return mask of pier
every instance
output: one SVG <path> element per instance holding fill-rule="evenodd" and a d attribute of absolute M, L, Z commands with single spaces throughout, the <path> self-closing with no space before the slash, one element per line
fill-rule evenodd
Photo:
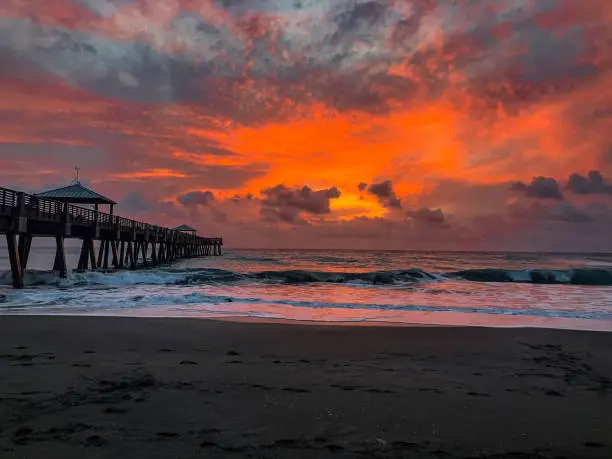
<path fill-rule="evenodd" d="M 33 237 L 48 237 L 56 239 L 56 251 L 53 268 L 62 278 L 68 275 L 65 247 L 65 238 L 82 239 L 82 244 L 77 271 L 145 268 L 172 263 L 181 259 L 208 256 L 217 256 L 222 254 L 223 239 L 218 237 L 201 237 L 196 234 L 196 230 L 185 225 L 172 229 L 141 222 L 113 215 L 113 207 L 116 203 L 82 186 L 77 180 L 72 185 L 45 193 L 33 195 L 0 187 L 0 234 L 6 235 L 13 284 L 15 288 L 24 288 L 24 274 L 27 268 Z M 109 205 L 109 213 L 98 211 L 100 203 Z M 93 204 L 93 209 L 74 204 Z M 93 241 L 100 241 L 97 253 Z"/>

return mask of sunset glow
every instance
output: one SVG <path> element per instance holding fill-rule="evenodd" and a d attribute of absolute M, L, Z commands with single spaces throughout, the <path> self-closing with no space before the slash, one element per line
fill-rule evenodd
<path fill-rule="evenodd" d="M 33 192 L 69 184 L 78 165 L 85 184 L 119 202 L 116 212 L 169 226 L 187 222 L 209 236 L 223 236 L 230 247 L 317 247 L 516 250 L 612 250 L 612 135 L 612 3 L 605 0 L 481 0 L 301 0 L 3 0 L 0 9 L 0 185 Z"/>

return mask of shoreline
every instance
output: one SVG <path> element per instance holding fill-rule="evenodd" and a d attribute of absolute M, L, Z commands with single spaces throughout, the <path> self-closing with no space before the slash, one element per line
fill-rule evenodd
<path fill-rule="evenodd" d="M 551 457 L 612 458 L 612 335 L 608 333 L 536 328 L 334 326 L 224 320 L 71 316 L 5 315 L 0 316 L 0 398 L 0 453 L 7 459 L 28 457 L 63 458 L 270 457 L 289 458 L 347 457 L 485 458 Z"/>
<path fill-rule="evenodd" d="M 422 320 L 426 314 L 413 314 L 418 317 L 413 321 L 376 319 L 334 320 L 323 320 L 307 318 L 289 318 L 248 315 L 239 312 L 233 313 L 217 313 L 204 311 L 178 314 L 164 314 L 164 311 L 157 309 L 140 309 L 137 314 L 135 310 L 125 313 L 116 313 L 121 310 L 106 313 L 102 312 L 38 312 L 32 311 L 0 313 L 0 317 L 96 317 L 138 319 L 184 319 L 247 323 L 265 323 L 295 326 L 366 327 L 382 327 L 403 328 L 422 327 L 435 328 L 442 327 L 508 329 L 529 329 L 601 332 L 612 333 L 612 321 L 599 319 L 577 319 L 533 317 L 534 321 L 540 323 L 523 323 L 511 324 L 512 320 L 520 321 L 524 320 L 524 316 L 497 316 L 489 314 L 468 312 L 462 313 L 439 313 L 439 317 L 451 317 L 456 319 L 445 322 L 435 320 L 428 322 L 418 320 L 420 315 Z M 494 317 L 499 321 L 511 323 L 494 323 L 484 320 L 456 320 L 458 314 L 464 318 L 477 319 L 481 316 Z"/>

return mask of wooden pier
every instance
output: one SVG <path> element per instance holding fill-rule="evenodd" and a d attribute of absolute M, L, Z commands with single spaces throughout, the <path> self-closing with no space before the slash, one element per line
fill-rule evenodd
<path fill-rule="evenodd" d="M 53 268 L 62 278 L 68 275 L 64 242 L 66 238 L 81 239 L 82 245 L 77 271 L 102 269 L 134 269 L 172 263 L 180 259 L 222 254 L 222 238 L 199 237 L 195 234 L 140 222 L 56 200 L 41 197 L 0 187 L 0 233 L 6 236 L 14 288 L 22 288 L 33 237 L 53 237 L 56 242 L 56 252 Z M 97 239 L 100 243 L 97 255 L 93 244 Z"/>

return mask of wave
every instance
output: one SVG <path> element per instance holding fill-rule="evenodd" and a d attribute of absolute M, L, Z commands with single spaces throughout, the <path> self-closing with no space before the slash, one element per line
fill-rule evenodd
<path fill-rule="evenodd" d="M 261 314 L 260 306 L 271 308 L 283 317 L 281 308 L 286 307 L 314 309 L 341 309 L 398 312 L 413 312 L 436 313 L 443 312 L 550 318 L 581 319 L 593 319 L 608 320 L 612 319 L 612 313 L 597 311 L 587 311 L 534 308 L 506 308 L 501 306 L 484 308 L 479 307 L 411 304 L 375 304 L 344 302 L 303 301 L 288 299 L 272 299 L 218 295 L 212 295 L 196 292 L 185 294 L 164 294 L 160 292 L 119 298 L 112 302 L 107 298 L 103 303 L 95 302 L 82 302 L 82 297 L 76 296 L 65 289 L 53 293 L 33 292 L 23 291 L 15 294 L 7 306 L 3 306 L 3 311 L 18 312 L 22 311 L 39 312 L 47 311 L 68 313 L 112 311 L 148 309 L 158 307 L 164 307 L 166 311 L 193 313 L 213 313 L 228 314 L 244 312 L 249 305 L 259 307 L 254 312 Z"/>
<path fill-rule="evenodd" d="M 579 268 L 563 270 L 548 270 L 542 269 L 514 270 L 494 268 L 474 269 L 447 272 L 431 273 L 418 269 L 360 272 L 342 272 L 307 270 L 276 270 L 253 272 L 238 272 L 220 269 L 185 269 L 159 268 L 133 271 L 101 272 L 72 272 L 67 279 L 60 279 L 51 271 L 27 271 L 25 278 L 27 286 L 53 286 L 62 287 L 96 285 L 101 286 L 146 285 L 188 285 L 251 282 L 297 284 L 331 283 L 340 284 L 362 284 L 375 286 L 398 285 L 411 285 L 417 283 L 442 281 L 446 280 L 497 283 L 559 284 L 593 286 L 612 286 L 612 269 L 596 268 Z M 0 285 L 11 285 L 11 272 L 0 272 Z"/>
<path fill-rule="evenodd" d="M 453 272 L 448 274 L 449 276 L 465 280 L 477 282 L 486 282 L 548 284 L 561 284 L 580 285 L 603 286 L 612 286 L 612 269 L 584 268 L 579 268 L 564 270 L 541 270 L 537 269 L 523 270 L 513 270 L 488 268 L 486 269 L 472 269 Z"/>
<path fill-rule="evenodd" d="M 288 283 L 351 283 L 358 282 L 377 285 L 393 284 L 403 282 L 433 281 L 438 278 L 434 275 L 430 274 L 418 269 L 410 269 L 406 270 L 381 271 L 367 272 L 336 272 L 301 270 L 267 271 L 253 273 L 248 276 L 258 280 L 277 281 Z"/>

